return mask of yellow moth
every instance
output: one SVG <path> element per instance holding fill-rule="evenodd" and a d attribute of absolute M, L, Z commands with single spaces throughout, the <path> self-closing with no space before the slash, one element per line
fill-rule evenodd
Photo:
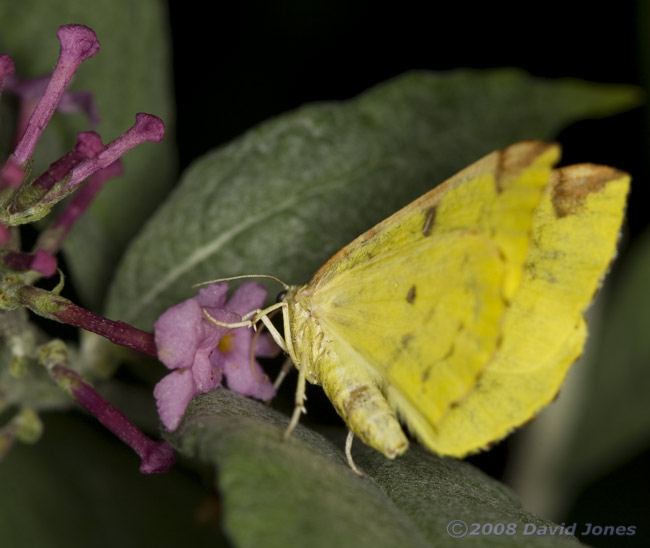
<path fill-rule="evenodd" d="M 322 266 L 307 285 L 288 287 L 281 302 L 251 318 L 250 325 L 262 319 L 299 370 L 296 409 L 287 433 L 295 426 L 304 403 L 305 381 L 321 386 L 352 433 L 390 459 L 402 454 L 409 445 L 398 418 L 423 445 L 437 454 L 461 457 L 502 438 L 530 418 L 555 397 L 571 364 L 581 355 L 587 332 L 583 316 L 615 254 L 630 181 L 628 175 L 612 168 L 587 163 L 552 170 L 560 155 L 558 145 L 526 140 L 486 156 L 355 239 Z M 274 308 L 283 309 L 284 337 L 276 332 L 266 316 Z"/>

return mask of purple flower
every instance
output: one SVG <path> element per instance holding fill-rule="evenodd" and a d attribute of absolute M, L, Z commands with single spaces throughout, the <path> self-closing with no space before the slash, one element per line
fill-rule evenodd
<path fill-rule="evenodd" d="M 159 359 L 172 371 L 157 384 L 154 391 L 160 418 L 167 429 L 172 432 L 177 428 L 188 404 L 193 397 L 219 387 L 224 376 L 228 387 L 235 392 L 266 401 L 275 395 L 275 389 L 256 360 L 251 360 L 251 350 L 254 339 L 253 329 L 243 327 L 233 330 L 213 324 L 203 314 L 202 309 L 206 310 L 211 317 L 221 322 L 232 323 L 240 322 L 243 315 L 262 306 L 266 298 L 266 288 L 254 282 L 248 282 L 241 285 L 226 302 L 227 283 L 212 284 L 201 289 L 198 295 L 170 308 L 161 315 L 155 324 L 155 337 Z M 264 334 L 256 338 L 253 356 L 270 357 L 277 355 L 279 349 L 268 335 Z"/>
<path fill-rule="evenodd" d="M 51 78 L 51 73 L 34 78 L 23 78 L 14 75 L 10 75 L 6 78 L 5 89 L 10 93 L 20 98 L 18 119 L 16 135 L 20 136 L 24 134 L 31 116 L 46 90 Z M 90 122 L 90 128 L 94 129 L 99 125 L 100 117 L 98 110 L 95 104 L 93 94 L 87 91 L 78 91 L 72 92 L 65 90 L 61 96 L 56 107 L 57 111 L 63 113 L 74 113 L 81 112 L 86 114 Z"/>
<path fill-rule="evenodd" d="M 34 270 L 46 277 L 52 276 L 57 271 L 57 260 L 52 254 L 39 250 L 32 254 L 17 252 L 9 252 L 2 256 L 5 265 L 14 270 Z"/>
<path fill-rule="evenodd" d="M 56 32 L 61 45 L 59 59 L 49 78 L 25 81 L 13 76 L 14 69 L 11 58 L 0 55 L 0 92 L 4 83 L 7 90 L 20 96 L 22 113 L 18 130 L 19 138 L 13 153 L 0 170 L 0 221 L 6 227 L 34 221 L 46 215 L 54 205 L 79 188 L 86 179 L 99 171 L 110 168 L 100 179 L 103 183 L 109 176 L 114 176 L 120 171 L 110 167 L 130 149 L 146 141 L 160 142 L 165 132 L 162 120 L 149 114 L 137 113 L 135 125 L 111 143 L 104 145 L 98 134 L 91 132 L 80 133 L 76 144 L 72 151 L 53 163 L 47 171 L 31 181 L 25 180 L 28 173 L 27 166 L 44 129 L 57 109 L 67 112 L 82 110 L 88 114 L 93 126 L 100 119 L 89 92 L 66 92 L 67 88 L 80 64 L 96 54 L 99 49 L 99 43 L 93 31 L 82 25 L 64 25 Z M 65 235 L 79 214 L 75 212 L 63 216 L 56 228 Z M 102 185 L 96 181 L 83 202 L 84 208 Z M 51 237 L 46 250 L 51 253 L 55 238 Z M 4 229 L 0 242 L 8 239 Z M 80 201 L 73 204 L 78 211 Z"/>
<path fill-rule="evenodd" d="M 44 128 L 48 123 L 53 113 L 76 71 L 83 61 L 95 55 L 99 50 L 99 43 L 93 31 L 82 25 L 65 25 L 60 27 L 57 33 L 61 46 L 59 59 L 46 88 L 36 106 L 14 153 L 16 163 L 22 165 L 30 158 Z"/>
<path fill-rule="evenodd" d="M 44 317 L 91 331 L 119 344 L 156 357 L 157 351 L 153 335 L 122 322 L 108 319 L 74 304 L 54 291 L 48 291 L 32 285 L 42 276 L 51 276 L 57 269 L 56 254 L 66 236 L 107 180 L 122 174 L 121 158 L 128 150 L 146 141 L 158 142 L 164 137 L 164 123 L 157 117 L 147 114 L 136 114 L 135 124 L 121 136 L 105 145 L 98 134 L 92 131 L 78 133 L 75 147 L 38 176 L 32 178 L 29 167 L 36 145 L 55 111 L 66 112 L 85 111 L 93 128 L 100 119 L 90 92 L 68 92 L 67 88 L 80 64 L 97 53 L 99 44 L 94 32 L 83 25 L 66 25 L 59 28 L 57 35 L 61 44 L 58 62 L 50 76 L 26 81 L 14 76 L 14 63 L 8 55 L 0 55 L 0 93 L 5 90 L 18 96 L 20 107 L 15 150 L 4 163 L 0 162 L 0 262 L 3 269 L 13 271 L 0 281 L 4 309 L 11 309 L 23 306 Z M 54 380 L 141 457 L 141 473 L 159 473 L 168 470 L 175 462 L 173 450 L 167 442 L 156 442 L 148 438 L 116 408 L 98 394 L 78 373 L 67 367 L 67 352 L 64 342 L 55 340 L 39 347 L 38 358 L 48 369 Z M 69 201 L 55 221 L 42 231 L 31 252 L 21 251 L 18 225 L 39 220 L 50 212 L 53 206 L 77 190 L 76 195 Z M 12 427 L 0 429 L 0 445 L 12 443 L 18 429 Z M 0 446 L 0 460 L 6 452 Z"/>
<path fill-rule="evenodd" d="M 14 75 L 14 63 L 8 55 L 0 55 L 0 94 L 4 88 L 18 96 L 21 104 L 21 113 L 14 152 L 0 167 L 0 261 L 3 266 L 21 275 L 12 279 L 15 287 L 2 289 L 2 294 L 13 299 L 9 306 L 25 306 L 42 316 L 95 332 L 114 342 L 156 356 L 154 336 L 119 321 L 113 321 L 86 310 L 55 294 L 31 286 L 41 276 L 52 276 L 57 270 L 56 256 L 66 236 L 107 180 L 122 174 L 121 157 L 132 148 L 146 141 L 159 142 L 165 134 L 164 122 L 153 115 L 141 113 L 135 115 L 135 124 L 122 135 L 105 145 L 98 134 L 92 131 L 78 133 L 77 142 L 71 151 L 52 163 L 44 173 L 32 178 L 28 168 L 37 143 L 55 111 L 69 112 L 83 110 L 88 114 L 92 126 L 100 119 L 89 92 L 68 92 L 67 88 L 79 66 L 98 52 L 99 43 L 93 30 L 85 26 L 72 24 L 60 27 L 57 33 L 60 43 L 59 57 L 51 76 L 25 81 Z M 48 214 L 54 205 L 76 191 L 76 195 L 64 207 L 59 217 L 43 230 L 31 252 L 21 251 L 18 225 L 38 220 Z"/>
<path fill-rule="evenodd" d="M 136 452 L 141 459 L 140 472 L 144 474 L 154 474 L 167 472 L 175 463 L 174 449 L 166 442 L 156 442 L 144 434 L 122 413 L 105 399 L 76 372 L 58 363 L 48 363 L 49 372 L 56 383 L 91 413 L 107 428 Z"/>

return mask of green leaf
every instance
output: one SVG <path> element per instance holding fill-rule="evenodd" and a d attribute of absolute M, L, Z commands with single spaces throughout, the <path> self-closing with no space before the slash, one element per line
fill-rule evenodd
<path fill-rule="evenodd" d="M 128 448 L 106 433 L 97 422 L 76 416 L 55 414 L 45 416 L 45 434 L 36 446 L 15 445 L 0 466 L 0 546 L 15 548 L 111 547 L 134 548 L 154 546 L 158 548 L 186 546 L 227 546 L 225 539 L 217 532 L 219 499 L 206 493 L 197 478 L 185 471 L 178 465 L 167 474 L 160 476 L 144 476 L 138 473 L 139 460 Z"/>
<path fill-rule="evenodd" d="M 183 454 L 216 464 L 218 474 L 218 486 L 223 499 L 223 528 L 238 547 L 322 546 L 387 547 L 463 546 L 476 543 L 478 537 L 452 538 L 446 529 L 452 520 L 462 520 L 472 529 L 472 524 L 511 524 L 511 535 L 504 532 L 479 536 L 483 546 L 577 546 L 570 538 L 548 534 L 544 536 L 524 535 L 523 531 L 555 526 L 523 511 L 513 495 L 506 488 L 466 463 L 452 459 L 439 459 L 414 445 L 404 456 L 393 462 L 366 447 L 355 448 L 354 453 L 368 477 L 359 478 L 347 466 L 343 454 L 324 438 L 300 425 L 286 443 L 280 440 L 288 418 L 265 405 L 224 390 L 216 390 L 193 399 L 177 432 L 168 438 Z"/>
<path fill-rule="evenodd" d="M 22 2 L 0 2 L 0 33 L 3 50 L 13 57 L 17 75 L 24 77 L 40 76 L 52 70 L 58 56 L 59 46 L 55 33 L 60 25 L 72 23 L 84 24 L 95 30 L 101 45 L 100 52 L 81 66 L 70 89 L 92 91 L 102 119 L 98 130 L 105 143 L 115 139 L 132 125 L 138 112 L 149 112 L 162 118 L 170 131 L 174 121 L 169 67 L 170 61 L 167 15 L 163 2 L 159 0 L 101 0 L 90 2 L 63 0 L 22 0 Z M 66 257 L 79 293 L 86 303 L 96 308 L 100 305 L 116 263 L 127 243 L 168 191 L 175 177 L 175 149 L 171 138 L 167 137 L 162 143 L 142 145 L 124 156 L 125 175 L 109 183 L 69 236 L 65 245 Z M 40 173 L 53 161 L 69 150 L 74 143 L 76 132 L 88 129 L 87 120 L 81 115 L 55 115 L 36 148 L 34 173 Z"/>
<path fill-rule="evenodd" d="M 647 289 L 650 278 L 650 232 L 646 232 L 626 254 L 625 260 L 614 274 L 613 284 L 605 295 L 603 318 L 594 334 L 588 367 L 583 379 L 585 386 L 568 452 L 566 477 L 590 479 L 640 453 L 650 447 L 650 401 L 647 396 L 650 389 L 650 340 L 647 335 L 650 322 L 650 293 Z"/>
<path fill-rule="evenodd" d="M 204 156 L 187 170 L 180 185 L 133 243 L 120 266 L 108 300 L 108 314 L 148 330 L 161 311 L 194 293 L 190 285 L 201 281 L 240 274 L 270 273 L 290 283 L 305 282 L 326 259 L 357 235 L 484 154 L 523 138 L 552 138 L 560 128 L 581 117 L 608 114 L 629 108 L 639 102 L 637 88 L 590 84 L 573 80 L 552 81 L 534 78 L 516 70 L 474 71 L 464 70 L 437 74 L 412 72 L 370 90 L 349 102 L 309 105 L 258 126 L 229 145 Z"/>

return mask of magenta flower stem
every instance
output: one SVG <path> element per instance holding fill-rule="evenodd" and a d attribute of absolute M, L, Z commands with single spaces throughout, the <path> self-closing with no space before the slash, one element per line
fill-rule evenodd
<path fill-rule="evenodd" d="M 31 264 L 33 260 L 33 256 L 30 254 L 19 252 L 10 252 L 3 255 L 2 259 L 5 265 L 10 269 L 20 271 L 29 269 Z"/>
<path fill-rule="evenodd" d="M 83 161 L 96 155 L 103 149 L 103 144 L 99 135 L 94 132 L 82 132 L 78 134 L 77 141 L 73 149 L 68 153 L 58 160 L 51 164 L 49 168 L 33 182 L 30 186 L 38 189 L 40 193 L 44 193 L 51 189 L 56 183 L 60 181 L 78 165 Z"/>
<path fill-rule="evenodd" d="M 32 156 L 36 144 L 49 121 L 60 99 L 80 64 L 85 60 L 96 54 L 99 49 L 99 43 L 94 32 L 87 27 L 80 25 L 66 25 L 59 28 L 57 35 L 61 44 L 60 55 L 50 81 L 32 115 L 25 131 L 14 152 L 14 158 L 17 164 L 22 165 Z"/>
<path fill-rule="evenodd" d="M 86 210 L 94 198 L 108 179 L 119 176 L 123 173 L 122 161 L 118 160 L 107 167 L 93 174 L 80 190 L 74 195 L 58 218 L 45 230 L 41 233 L 35 247 L 35 251 L 44 251 L 53 255 L 58 252 L 65 238 L 78 219 Z"/>
<path fill-rule="evenodd" d="M 148 437 L 138 428 L 118 409 L 100 395 L 77 373 L 59 364 L 50 367 L 50 373 L 56 382 L 78 402 L 92 414 L 108 429 L 120 439 L 134 450 L 141 459 L 140 472 L 144 474 L 162 473 L 168 471 L 176 461 L 173 450 L 167 442 L 157 442 Z"/>
<path fill-rule="evenodd" d="M 154 336 L 150 333 L 141 330 L 121 321 L 114 321 L 87 310 L 58 295 L 36 287 L 25 285 L 18 290 L 18 297 L 20 302 L 38 315 L 90 331 L 106 338 L 113 343 L 133 349 L 157 358 L 157 351 Z"/>
<path fill-rule="evenodd" d="M 158 117 L 139 112 L 136 116 L 136 122 L 127 132 L 110 143 L 94 157 L 88 158 L 72 169 L 71 177 L 66 186 L 66 191 L 79 184 L 93 173 L 112 164 L 129 150 L 146 141 L 159 142 L 163 138 L 165 131 L 164 123 Z"/>
<path fill-rule="evenodd" d="M 19 98 L 19 113 L 16 128 L 14 146 L 19 142 L 18 138 L 24 134 L 32 114 L 45 90 L 51 78 L 51 74 L 33 78 L 21 78 L 13 75 L 5 81 L 5 89 Z M 61 97 L 56 108 L 59 113 L 74 113 L 79 112 L 87 114 L 90 123 L 90 129 L 96 128 L 101 119 L 92 94 L 87 91 L 65 91 Z"/>
<path fill-rule="evenodd" d="M 49 253 L 39 250 L 32 254 L 20 252 L 9 252 L 2 255 L 2 259 L 6 266 L 13 270 L 21 271 L 30 270 L 34 270 L 47 277 L 51 276 L 56 272 L 57 266 L 57 262 L 55 257 Z"/>

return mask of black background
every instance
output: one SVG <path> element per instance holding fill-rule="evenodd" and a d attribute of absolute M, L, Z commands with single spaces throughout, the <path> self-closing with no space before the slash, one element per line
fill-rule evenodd
<path fill-rule="evenodd" d="M 181 167 L 215 146 L 225 143 L 259 122 L 308 102 L 348 99 L 378 83 L 411 69 L 447 70 L 462 67 L 483 68 L 515 66 L 542 77 L 573 77 L 599 82 L 641 84 L 642 78 L 641 39 L 643 22 L 633 2 L 618 2 L 615 8 L 582 10 L 568 2 L 518 3 L 518 10 L 495 9 L 493 5 L 433 3 L 397 2 L 391 7 L 368 2 L 332 0 L 264 2 L 260 0 L 225 5 L 205 11 L 173 0 L 169 5 L 172 28 Z M 631 172 L 636 180 L 630 214 L 630 226 L 635 235 L 648 221 L 645 211 L 637 213 L 639 199 L 647 196 L 645 119 L 641 108 L 609 119 L 582 121 L 561 134 L 564 164 L 588 160 L 611 165 Z"/>

